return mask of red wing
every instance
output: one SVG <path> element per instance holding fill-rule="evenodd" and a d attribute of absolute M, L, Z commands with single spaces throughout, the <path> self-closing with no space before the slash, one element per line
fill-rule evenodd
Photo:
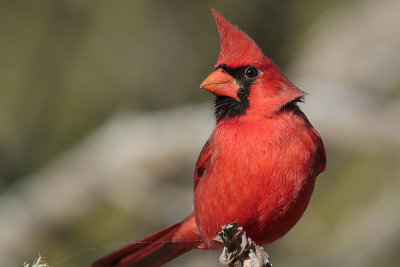
<path fill-rule="evenodd" d="M 316 158 L 318 162 L 317 161 L 317 166 L 319 166 L 318 172 L 317 175 L 321 173 L 325 170 L 326 166 L 326 154 L 324 146 L 321 138 L 318 132 L 314 129 L 313 130 L 313 131 L 316 135 L 318 138 L 317 143 L 318 141 L 318 147 L 317 152 L 318 156 Z"/>
<path fill-rule="evenodd" d="M 201 151 L 198 159 L 196 165 L 195 169 L 194 182 L 194 190 L 195 190 L 200 178 L 202 177 L 207 168 L 208 167 L 212 152 L 212 148 L 210 144 L 210 139 L 209 139 L 204 146 Z"/>

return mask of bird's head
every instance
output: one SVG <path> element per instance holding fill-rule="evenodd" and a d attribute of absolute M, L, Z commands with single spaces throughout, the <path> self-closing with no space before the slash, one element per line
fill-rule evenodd
<path fill-rule="evenodd" d="M 200 87 L 205 89 L 216 95 L 215 112 L 217 120 L 246 115 L 247 117 L 260 116 L 271 116 L 277 112 L 283 107 L 289 103 L 301 100 L 306 94 L 291 83 L 274 63 L 264 55 L 262 51 L 253 40 L 236 26 L 233 25 L 220 14 L 216 10 L 212 9 L 218 28 L 220 39 L 221 50 L 215 67 L 215 71 L 204 80 Z"/>

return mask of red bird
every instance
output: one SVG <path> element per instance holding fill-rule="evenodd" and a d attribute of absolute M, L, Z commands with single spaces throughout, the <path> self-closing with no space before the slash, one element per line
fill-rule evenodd
<path fill-rule="evenodd" d="M 201 152 L 196 165 L 194 180 L 194 213 L 182 221 L 128 246 L 94 263 L 93 267 L 116 266 L 159 266 L 192 249 L 217 249 L 223 246 L 216 238 L 222 226 L 236 221 L 259 246 L 270 243 L 286 234 L 299 220 L 309 203 L 317 175 L 324 171 L 326 162 L 325 150 L 321 139 L 297 104 L 306 94 L 291 83 L 271 60 L 267 58 L 253 40 L 237 27 L 233 25 L 212 8 L 220 36 L 221 50 L 213 73 L 204 80 L 201 87 L 216 95 L 215 106 L 216 126 Z"/>

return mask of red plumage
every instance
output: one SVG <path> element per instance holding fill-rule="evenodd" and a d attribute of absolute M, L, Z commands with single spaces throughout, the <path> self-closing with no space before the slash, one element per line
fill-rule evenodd
<path fill-rule="evenodd" d="M 281 237 L 293 227 L 303 214 L 309 202 L 317 175 L 325 169 L 326 158 L 323 144 L 319 135 L 296 104 L 307 94 L 292 84 L 261 50 L 250 37 L 224 19 L 219 13 L 212 9 L 218 27 L 221 44 L 221 51 L 216 64 L 216 70 L 200 86 L 216 95 L 216 105 L 217 123 L 213 132 L 201 152 L 196 165 L 194 181 L 194 214 L 182 221 L 106 257 L 97 262 L 92 266 L 159 266 L 194 248 L 213 249 L 222 247 L 222 243 L 215 240 L 222 226 L 236 221 L 258 245 L 268 244 Z"/>
<path fill-rule="evenodd" d="M 234 67 L 251 64 L 258 63 L 265 63 L 272 64 L 272 61 L 265 57 L 263 53 L 259 48 L 255 42 L 246 34 L 237 27 L 233 25 L 228 21 L 219 13 L 214 9 L 211 9 L 217 24 L 220 40 L 220 53 L 216 65 L 217 66 L 220 64 L 225 64 Z"/>

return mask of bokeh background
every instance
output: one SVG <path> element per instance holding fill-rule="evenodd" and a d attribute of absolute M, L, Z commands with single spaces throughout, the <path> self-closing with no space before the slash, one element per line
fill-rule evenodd
<path fill-rule="evenodd" d="M 40 252 L 51 266 L 83 266 L 124 245 L 183 218 L 192 210 L 192 178 L 195 161 L 214 124 L 211 108 L 213 97 L 197 87 L 213 69 L 219 50 L 217 30 L 209 8 L 214 7 L 230 20 L 245 30 L 282 69 L 296 85 L 310 94 L 302 108 L 322 136 L 326 146 L 328 161 L 327 170 L 319 176 L 311 204 L 302 219 L 284 238 L 266 247 L 275 266 L 397 266 L 400 259 L 400 103 L 400 1 L 386 0 L 345 0 L 183 1 L 114 1 L 45 0 L 39 1 L 0 1 L 0 266 L 20 266 L 25 261 L 31 262 Z M 219 251 L 192 251 L 167 266 L 220 266 L 218 260 Z"/>

